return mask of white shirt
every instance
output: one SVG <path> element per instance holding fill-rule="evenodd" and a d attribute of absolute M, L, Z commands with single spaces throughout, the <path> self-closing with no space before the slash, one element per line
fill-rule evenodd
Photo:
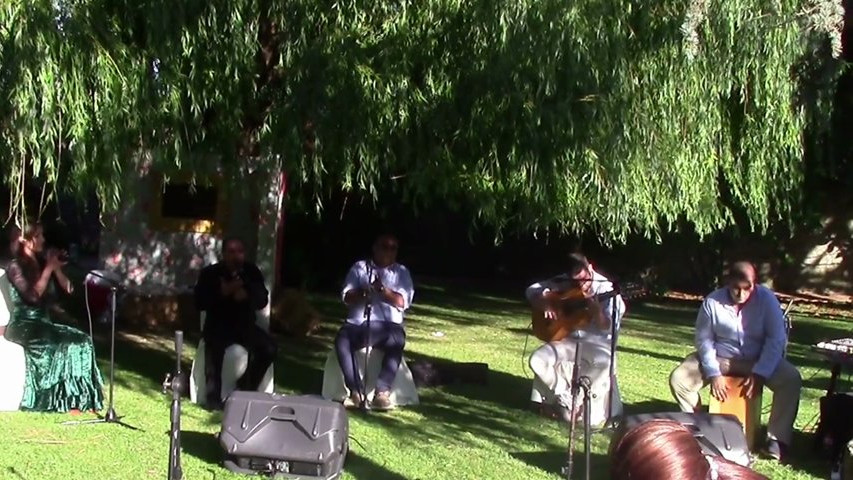
<path fill-rule="evenodd" d="M 526 298 L 532 303 L 542 298 L 543 294 L 551 290 L 559 290 L 574 281 L 566 275 L 560 275 L 550 279 L 530 285 L 526 291 Z M 603 301 L 603 307 L 604 313 L 609 320 L 613 321 L 615 316 L 615 321 L 617 332 L 621 326 L 621 320 L 625 312 L 625 304 L 620 294 Z M 614 289 L 612 282 L 602 275 L 593 270 L 592 275 L 592 284 L 591 289 L 593 294 L 599 295 L 613 291 Z M 605 336 L 609 338 L 611 333 L 609 330 L 603 331 L 592 326 L 587 332 L 580 332 L 583 337 L 584 334 Z"/>
<path fill-rule="evenodd" d="M 399 263 L 395 263 L 383 268 L 379 268 L 371 261 L 362 260 L 355 263 L 350 269 L 345 279 L 342 294 L 343 299 L 349 291 L 359 288 L 368 289 L 375 279 L 378 277 L 383 286 L 403 297 L 403 307 L 400 308 L 385 301 L 380 292 L 372 293 L 365 299 L 350 305 L 346 323 L 361 325 L 365 320 L 365 309 L 368 299 L 371 303 L 370 322 L 385 321 L 400 324 L 404 322 L 403 312 L 410 307 L 414 293 L 413 283 L 408 269 Z"/>

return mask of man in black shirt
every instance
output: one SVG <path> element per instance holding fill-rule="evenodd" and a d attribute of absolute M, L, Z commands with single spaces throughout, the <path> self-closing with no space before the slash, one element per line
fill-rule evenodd
<path fill-rule="evenodd" d="M 238 382 L 237 388 L 241 390 L 256 390 L 265 373 L 276 357 L 277 347 L 273 338 L 256 324 L 256 312 L 268 304 L 268 291 L 264 284 L 264 278 L 257 266 L 245 260 L 245 245 L 239 238 L 228 238 L 223 241 L 223 257 L 221 262 L 206 267 L 201 271 L 195 289 L 195 301 L 198 311 L 206 311 L 206 319 L 202 334 L 206 344 L 205 370 L 207 391 L 201 393 L 207 395 L 208 405 L 221 408 L 223 400 L 221 396 L 221 375 L 224 352 L 231 345 L 238 344 L 244 347 L 249 355 L 248 366 L 245 373 Z"/>

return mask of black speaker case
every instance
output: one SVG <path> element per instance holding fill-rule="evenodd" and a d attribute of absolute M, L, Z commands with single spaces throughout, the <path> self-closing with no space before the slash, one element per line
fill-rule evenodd
<path fill-rule="evenodd" d="M 341 475 L 348 450 L 348 417 L 343 405 L 315 396 L 286 396 L 247 391 L 236 391 L 226 400 L 219 440 L 225 452 L 224 467 L 231 471 L 244 474 L 265 474 L 281 478 L 312 480 L 334 480 Z"/>
<path fill-rule="evenodd" d="M 743 466 L 750 466 L 753 461 L 741 423 L 734 415 L 701 413 L 674 412 L 653 413 L 632 415 L 624 417 L 619 428 L 623 431 L 627 431 L 635 426 L 650 420 L 661 419 L 673 420 L 687 427 L 693 433 L 705 454 L 720 456 L 728 460 Z"/>

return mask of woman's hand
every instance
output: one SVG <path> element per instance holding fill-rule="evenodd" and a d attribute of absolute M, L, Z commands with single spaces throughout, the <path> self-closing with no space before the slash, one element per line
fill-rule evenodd
<path fill-rule="evenodd" d="M 59 251 L 54 249 L 47 250 L 46 259 L 46 267 L 53 271 L 61 269 L 61 267 L 67 263 L 67 262 L 63 260 Z"/>
<path fill-rule="evenodd" d="M 67 264 L 65 252 L 56 249 L 52 249 L 47 252 L 46 270 L 49 270 L 55 276 L 59 286 L 64 292 L 69 294 L 73 292 L 73 287 L 69 278 L 64 273 L 61 267 Z"/>

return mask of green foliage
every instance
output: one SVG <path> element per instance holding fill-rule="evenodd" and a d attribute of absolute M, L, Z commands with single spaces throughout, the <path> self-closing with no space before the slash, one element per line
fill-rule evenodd
<path fill-rule="evenodd" d="M 539 0 L 444 0 L 376 2 L 292 0 L 170 1 L 160 0 L 9 0 L 0 9 L 0 93 L 0 157 L 14 193 L 26 175 L 78 193 L 94 187 L 109 209 L 121 203 L 120 177 L 130 174 L 131 157 L 139 151 L 151 152 L 160 168 L 198 168 L 213 153 L 228 171 L 239 172 L 250 158 L 285 163 L 296 204 L 320 206 L 338 188 L 370 193 L 395 191 L 414 207 L 436 202 L 473 207 L 488 224 L 577 233 L 596 230 L 604 241 L 623 241 L 630 230 L 654 237 L 684 218 L 703 234 L 732 223 L 731 207 L 744 208 L 753 227 L 762 228 L 789 211 L 801 183 L 805 126 L 823 131 L 831 110 L 826 98 L 837 72 L 838 0 L 713 1 Z M 719 202 L 722 191 L 731 193 L 732 205 Z"/>

